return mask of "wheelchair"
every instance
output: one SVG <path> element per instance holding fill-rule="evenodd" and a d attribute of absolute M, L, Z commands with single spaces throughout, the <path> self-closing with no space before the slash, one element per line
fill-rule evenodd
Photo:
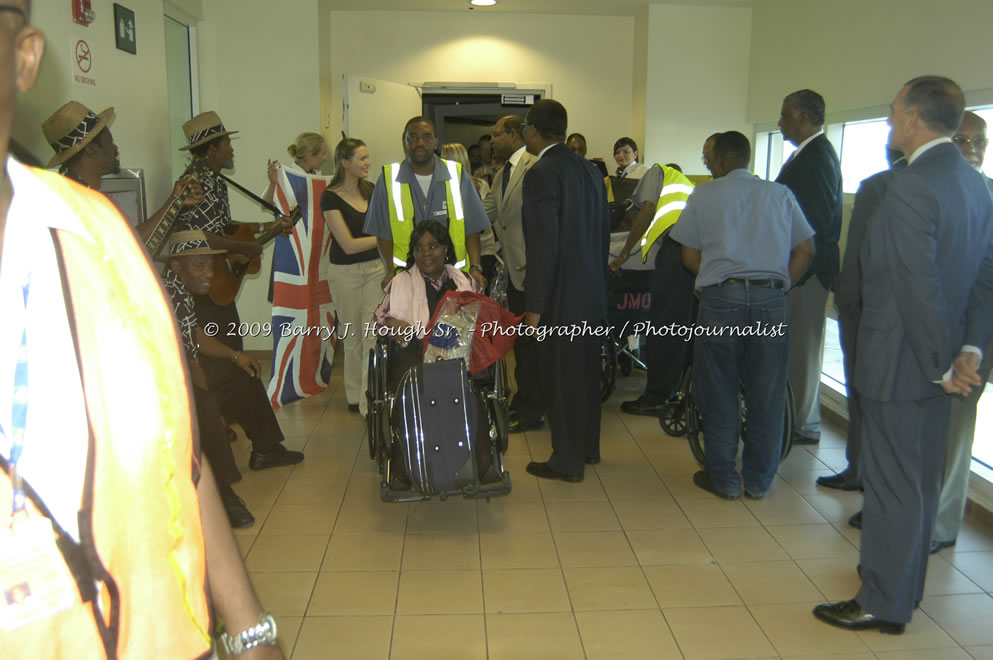
<path fill-rule="evenodd" d="M 616 381 L 616 374 L 619 369 L 622 376 L 629 376 L 635 367 L 647 370 L 642 349 L 644 338 L 635 334 L 635 325 L 649 321 L 650 311 L 652 270 L 644 268 L 625 268 L 618 274 L 610 273 L 607 288 L 607 322 L 613 331 L 603 339 L 601 347 L 601 401 L 605 402 L 613 391 Z M 636 253 L 625 262 L 643 266 L 640 253 Z M 612 236 L 612 248 L 615 242 Z M 620 236 L 626 237 L 626 232 Z"/>
<path fill-rule="evenodd" d="M 668 429 L 681 430 L 686 436 L 691 450 L 695 459 L 700 466 L 704 466 L 705 456 L 702 419 L 692 395 L 692 367 L 689 367 L 684 375 L 681 388 L 674 398 L 667 403 L 659 417 L 661 428 L 669 435 L 677 437 L 678 433 L 670 433 Z M 792 449 L 792 426 L 795 407 L 795 399 L 791 384 L 787 380 L 786 387 L 786 397 L 784 403 L 784 423 L 780 459 L 784 461 Z M 743 389 L 739 394 L 740 435 L 743 440 L 747 433 L 747 410 Z M 681 409 L 683 413 L 681 424 L 675 417 Z"/>
<path fill-rule="evenodd" d="M 437 494 L 443 501 L 452 495 L 462 495 L 467 500 L 509 494 L 512 480 L 503 461 L 508 442 L 508 377 L 504 361 L 500 360 L 475 375 L 470 375 L 464 360 L 458 359 L 421 362 L 419 340 L 404 349 L 383 336 L 369 355 L 367 428 L 369 457 L 377 462 L 381 476 L 380 495 L 384 502 L 405 502 L 426 500 Z"/>

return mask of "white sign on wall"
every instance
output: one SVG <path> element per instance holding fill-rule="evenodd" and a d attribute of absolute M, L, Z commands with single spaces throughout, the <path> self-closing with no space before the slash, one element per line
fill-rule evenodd
<path fill-rule="evenodd" d="M 97 87 L 94 60 L 94 55 L 89 40 L 75 37 L 71 38 L 70 54 L 71 58 L 70 69 L 71 70 L 74 84 L 90 87 Z"/>

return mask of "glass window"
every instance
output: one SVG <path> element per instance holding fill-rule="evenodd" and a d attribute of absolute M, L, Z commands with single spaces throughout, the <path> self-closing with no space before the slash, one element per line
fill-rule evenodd
<path fill-rule="evenodd" d="M 885 119 L 861 122 L 844 124 L 843 130 L 842 147 L 840 157 L 844 192 L 854 194 L 862 180 L 889 167 L 886 157 L 886 146 L 889 134 L 889 126 Z"/>

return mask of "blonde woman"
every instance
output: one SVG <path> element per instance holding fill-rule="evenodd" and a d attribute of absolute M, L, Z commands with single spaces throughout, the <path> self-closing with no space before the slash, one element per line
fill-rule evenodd
<path fill-rule="evenodd" d="M 325 140 L 320 134 L 309 132 L 299 134 L 295 141 L 287 147 L 287 152 L 293 160 L 296 166 L 309 174 L 317 174 L 327 158 L 327 146 Z M 269 183 L 263 195 L 264 199 L 269 202 L 273 201 L 278 178 L 277 171 L 278 161 L 268 160 L 267 165 L 267 175 Z"/>
<path fill-rule="evenodd" d="M 375 335 L 365 331 L 365 325 L 370 322 L 383 296 L 381 283 L 385 275 L 384 266 L 379 254 L 375 237 L 364 234 L 362 230 L 373 187 L 367 179 L 370 164 L 368 150 L 364 143 L 357 139 L 343 139 L 336 147 L 334 153 L 335 174 L 321 198 L 321 208 L 333 238 L 329 256 L 330 261 L 329 282 L 337 310 L 339 323 L 338 333 L 344 352 L 344 386 L 349 410 L 367 415 L 367 402 L 365 396 L 368 378 L 368 350 L 375 347 Z"/>
<path fill-rule="evenodd" d="M 488 282 L 492 282 L 495 276 L 497 247 L 495 237 L 491 227 L 480 234 L 480 253 L 484 276 Z M 460 143 L 449 143 L 442 146 L 441 151 L 441 158 L 454 161 L 460 163 L 464 172 L 471 172 L 467 149 Z M 490 188 L 489 184 L 483 179 L 472 175 L 472 180 L 481 200 L 485 200 Z"/>

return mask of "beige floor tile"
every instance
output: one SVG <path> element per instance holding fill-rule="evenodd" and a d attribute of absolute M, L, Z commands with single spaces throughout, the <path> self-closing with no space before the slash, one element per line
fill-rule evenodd
<path fill-rule="evenodd" d="M 557 569 L 531 569 L 483 570 L 483 589 L 485 610 L 487 614 L 502 613 L 547 612 L 571 612 L 571 605 L 561 570 Z"/>
<path fill-rule="evenodd" d="M 646 500 L 620 500 L 612 498 L 611 503 L 623 529 L 629 532 L 633 530 L 653 530 L 677 528 L 688 528 L 692 526 L 672 496 L 667 495 Z"/>
<path fill-rule="evenodd" d="M 340 572 L 323 572 L 319 574 L 306 616 L 393 615 L 396 608 L 399 573 L 395 571 L 342 571 Z"/>
<path fill-rule="evenodd" d="M 261 530 L 260 535 L 275 534 L 323 534 L 330 535 L 337 512 L 337 508 L 330 508 L 323 505 L 287 505 L 276 504 L 272 509 Z"/>
<path fill-rule="evenodd" d="M 697 499 L 678 498 L 680 506 L 693 526 L 697 528 L 758 526 L 759 522 L 745 506 L 739 501 L 729 501 L 720 499 L 713 495 L 700 491 L 705 497 Z"/>
<path fill-rule="evenodd" d="M 356 571 L 363 570 L 386 571 L 400 571 L 404 540 L 402 535 L 335 534 L 331 538 L 321 569 L 323 571 Z"/>
<path fill-rule="evenodd" d="M 835 471 L 825 467 L 821 470 L 805 471 L 801 474 L 784 474 L 781 469 L 778 476 L 782 478 L 794 491 L 801 495 L 815 495 L 830 492 L 830 489 L 821 486 L 816 483 L 817 478 L 823 476 L 831 476 L 835 474 Z"/>
<path fill-rule="evenodd" d="M 661 608 L 733 605 L 739 605 L 742 601 L 720 567 L 715 563 L 702 563 L 700 564 L 677 564 L 645 567 L 644 572 Z"/>
<path fill-rule="evenodd" d="M 343 503 L 335 523 L 334 534 L 358 533 L 363 534 L 397 534 L 406 532 L 408 505 L 400 503 L 391 503 L 379 502 L 377 496 L 376 501 L 360 504 Z"/>
<path fill-rule="evenodd" d="M 687 660 L 714 660 L 726 658 L 771 657 L 777 654 L 747 609 L 742 606 L 729 607 L 677 608 L 663 609 L 663 613 L 678 644 Z"/>
<path fill-rule="evenodd" d="M 868 652 L 864 653 L 842 654 L 820 654 L 802 655 L 796 656 L 792 655 L 788 656 L 782 656 L 784 660 L 876 660 L 876 656 Z"/>
<path fill-rule="evenodd" d="M 336 510 L 345 492 L 345 485 L 339 481 L 329 480 L 320 478 L 312 479 L 295 479 L 291 477 L 278 495 L 277 504 L 286 505 L 323 505 L 330 511 Z"/>
<path fill-rule="evenodd" d="M 920 608 L 959 644 L 964 646 L 993 644 L 993 628 L 990 624 L 993 619 L 993 598 L 986 594 L 936 596 L 924 599 Z"/>
<path fill-rule="evenodd" d="M 515 533 L 485 532 L 480 534 L 480 551 L 483 570 L 522 568 L 557 568 L 560 564 L 553 537 L 549 532 L 539 533 Z"/>
<path fill-rule="evenodd" d="M 678 449 L 669 447 L 649 454 L 650 449 L 645 449 L 651 463 L 659 473 L 670 474 L 680 472 L 686 472 L 691 475 L 700 468 L 687 444 L 686 439 L 680 438 L 677 441 L 679 445 Z"/>
<path fill-rule="evenodd" d="M 965 517 L 953 550 L 955 552 L 970 552 L 993 551 L 993 530 L 987 525 L 969 517 Z"/>
<path fill-rule="evenodd" d="M 627 536 L 639 563 L 643 566 L 661 564 L 694 563 L 713 561 L 713 556 L 700 538 L 697 531 L 691 528 L 689 529 L 678 529 L 635 531 L 627 531 Z"/>
<path fill-rule="evenodd" d="M 798 566 L 824 596 L 827 601 L 835 601 L 853 598 L 861 586 L 861 581 L 857 573 L 857 560 L 853 560 L 843 557 L 833 557 L 831 558 L 795 560 Z"/>
<path fill-rule="evenodd" d="M 588 660 L 681 660 L 682 656 L 661 612 L 657 609 L 642 610 L 595 612 L 577 612 L 576 617 Z"/>
<path fill-rule="evenodd" d="M 884 652 L 931 649 L 941 649 L 945 650 L 957 646 L 956 642 L 930 618 L 925 614 L 919 611 L 914 613 L 911 621 L 902 635 L 894 635 L 880 634 L 876 631 L 866 631 L 857 633 L 864 643 L 874 652 L 878 654 Z"/>
<path fill-rule="evenodd" d="M 743 503 L 763 525 L 790 525 L 823 523 L 827 522 L 811 505 L 792 489 L 774 487 L 771 494 L 762 500 L 754 500 L 744 499 Z"/>
<path fill-rule="evenodd" d="M 719 527 L 719 528 L 698 529 L 701 538 L 716 560 L 722 563 L 729 562 L 762 561 L 785 560 L 788 556 L 771 535 L 763 527 Z"/>
<path fill-rule="evenodd" d="M 579 483 L 570 483 L 558 480 L 539 479 L 538 483 L 544 502 L 586 502 L 607 501 L 607 496 L 593 469 L 586 469 L 584 481 Z"/>
<path fill-rule="evenodd" d="M 621 530 L 620 524 L 610 503 L 605 501 L 600 502 L 550 501 L 545 506 L 552 532 L 604 531 Z"/>
<path fill-rule="evenodd" d="M 274 614 L 277 628 L 277 644 L 287 658 L 291 657 L 303 620 L 303 616 L 283 616 Z"/>
<path fill-rule="evenodd" d="M 253 586 L 260 602 L 264 604 L 265 610 L 276 616 L 304 616 L 317 576 L 316 572 L 297 573 L 293 572 L 256 572 L 249 574 Z"/>
<path fill-rule="evenodd" d="M 667 470 L 663 470 L 658 466 L 655 467 L 659 470 L 659 474 L 664 484 L 677 501 L 685 499 L 702 499 L 714 496 L 707 493 L 698 488 L 692 481 L 692 476 L 699 468 L 698 466 L 688 470 L 675 470 L 671 472 Z"/>
<path fill-rule="evenodd" d="M 980 587 L 940 556 L 930 556 L 926 577 L 924 593 L 925 598 L 934 595 L 943 595 L 977 593 L 983 591 Z"/>
<path fill-rule="evenodd" d="M 668 490 L 660 479 L 654 473 L 649 477 L 632 477 L 628 479 L 617 479 L 602 483 L 610 500 L 619 499 L 627 500 L 636 499 L 652 500 L 658 498 L 669 497 Z"/>
<path fill-rule="evenodd" d="M 397 616 L 394 625 L 391 660 L 487 660 L 487 640 L 483 614 L 460 614 L 458 615 L 439 615 Z"/>
<path fill-rule="evenodd" d="M 862 657 L 872 657 L 862 639 L 855 633 L 825 624 L 814 617 L 811 610 L 820 602 L 815 600 L 806 602 L 749 605 L 748 608 L 763 631 L 782 656 L 824 655 L 835 654 L 866 654 Z M 877 632 L 873 631 L 876 636 L 883 636 Z"/>
<path fill-rule="evenodd" d="M 513 457 L 505 460 L 505 465 L 511 476 L 512 484 L 512 491 L 507 497 L 495 498 L 491 501 L 511 500 L 513 501 L 542 502 L 542 497 L 537 478 L 526 472 L 526 466 L 530 461 L 530 457 Z"/>
<path fill-rule="evenodd" d="M 857 491 L 838 491 L 834 490 L 819 495 L 803 495 L 804 499 L 824 517 L 828 522 L 837 523 L 846 523 L 851 516 L 862 508 L 863 495 Z"/>
<path fill-rule="evenodd" d="M 503 498 L 494 498 L 488 502 L 482 501 L 477 503 L 477 510 L 478 522 L 480 532 L 517 533 L 534 532 L 546 532 L 550 529 L 544 506 L 540 501 L 523 501 L 516 499 L 516 492 L 514 496 Z"/>
<path fill-rule="evenodd" d="M 367 660 L 387 660 L 389 656 L 393 621 L 393 616 L 356 616 L 322 617 L 309 616 L 304 618 L 293 655 L 293 660 L 326 660 L 331 657 L 352 658 Z"/>
<path fill-rule="evenodd" d="M 964 649 L 970 656 L 976 660 L 993 660 L 993 645 L 989 645 L 987 646 L 971 646 Z"/>
<path fill-rule="evenodd" d="M 453 534 L 478 533 L 478 527 L 476 502 L 453 498 L 443 502 L 438 499 L 411 504 L 407 518 L 407 534 Z"/>
<path fill-rule="evenodd" d="M 641 569 L 637 567 L 611 567 L 607 568 L 563 568 L 574 611 L 637 609 L 649 609 L 657 607 L 657 603 Z"/>
<path fill-rule="evenodd" d="M 481 574 L 480 570 L 439 570 L 435 571 L 405 571 L 401 573 L 397 604 L 397 615 L 420 614 L 471 614 L 483 612 Z"/>
<path fill-rule="evenodd" d="M 527 613 L 525 614 L 487 614 L 486 619 L 486 637 L 489 660 L 574 660 L 585 657 L 575 619 L 572 613 Z"/>
<path fill-rule="evenodd" d="M 328 535 L 315 536 L 293 535 L 259 535 L 248 554 L 245 563 L 249 571 L 273 571 L 286 572 L 319 570 L 328 541 Z"/>
<path fill-rule="evenodd" d="M 246 557 L 255 541 L 256 537 L 255 535 L 241 534 L 235 534 L 235 539 L 238 545 L 242 560 Z"/>
<path fill-rule="evenodd" d="M 721 566 L 739 595 L 746 604 L 760 604 L 789 603 L 821 600 L 823 596 L 793 561 L 771 561 L 767 562 L 722 562 Z"/>
<path fill-rule="evenodd" d="M 799 525 L 767 526 L 766 529 L 792 559 L 810 559 L 834 557 L 848 558 L 856 563 L 858 559 L 858 551 L 847 539 L 830 524 L 819 524 L 817 525 Z"/>
<path fill-rule="evenodd" d="M 555 543 L 562 567 L 626 566 L 636 565 L 637 561 L 623 532 L 563 532 L 554 535 Z"/>
<path fill-rule="evenodd" d="M 883 652 L 878 652 L 875 656 L 881 660 L 970 660 L 970 655 L 960 648 L 954 647 L 955 648 L 910 650 Z"/>
<path fill-rule="evenodd" d="M 945 554 L 943 558 L 986 592 L 993 591 L 993 552 L 954 552 Z"/>
<path fill-rule="evenodd" d="M 409 534 L 404 539 L 402 569 L 406 571 L 411 570 L 480 569 L 479 537 L 474 533 L 458 535 Z"/>

